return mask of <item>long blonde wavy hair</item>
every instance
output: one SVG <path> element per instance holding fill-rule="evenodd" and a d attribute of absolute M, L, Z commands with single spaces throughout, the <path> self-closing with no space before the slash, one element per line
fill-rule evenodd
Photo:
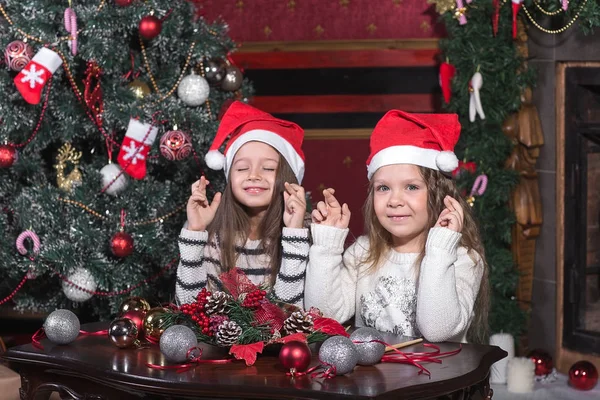
<path fill-rule="evenodd" d="M 464 221 L 460 245 L 467 249 L 471 258 L 476 262 L 476 253 L 481 257 L 484 270 L 474 309 L 474 317 L 466 337 L 470 342 L 479 343 L 487 343 L 489 332 L 488 315 L 490 302 L 489 269 L 485 257 L 484 247 L 480 236 L 478 227 L 472 212 L 471 208 L 461 196 L 454 181 L 438 171 L 423 167 L 418 167 L 427 188 L 428 205 L 427 206 L 429 223 L 423 236 L 427 237 L 430 228 L 434 226 L 441 212 L 445 207 L 443 200 L 447 195 L 452 197 L 458 201 L 464 210 Z M 374 195 L 375 189 L 372 180 L 369 185 L 368 195 L 363 207 L 363 213 L 365 220 L 365 231 L 370 243 L 363 261 L 368 267 L 367 273 L 372 273 L 382 265 L 392 247 L 392 235 L 380 223 L 375 213 L 374 206 Z M 416 276 L 418 276 L 421 263 L 425 255 L 424 244 L 421 253 L 416 262 Z"/>

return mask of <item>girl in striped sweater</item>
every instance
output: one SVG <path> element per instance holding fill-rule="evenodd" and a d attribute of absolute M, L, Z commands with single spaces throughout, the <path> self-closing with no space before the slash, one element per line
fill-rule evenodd
<path fill-rule="evenodd" d="M 298 125 L 280 119 L 240 102 L 234 102 L 223 117 L 213 143 L 205 159 L 211 169 L 224 169 L 227 183 L 223 194 L 217 193 L 210 203 L 206 195 L 207 180 L 203 177 L 193 184 L 187 206 L 187 222 L 180 234 L 179 245 L 181 257 L 177 272 L 176 295 L 179 303 L 192 303 L 201 289 L 205 287 L 212 291 L 223 289 L 218 275 L 237 267 L 243 271 L 253 283 L 269 285 L 279 300 L 303 307 L 304 279 L 309 249 L 309 232 L 304 226 L 306 203 L 304 190 L 300 185 L 304 172 L 304 156 L 301 149 L 304 132 Z M 228 137 L 230 138 L 223 155 L 218 150 Z"/>

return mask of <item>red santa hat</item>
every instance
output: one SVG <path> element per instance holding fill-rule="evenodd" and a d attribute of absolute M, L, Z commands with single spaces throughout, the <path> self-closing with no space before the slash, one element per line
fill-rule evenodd
<path fill-rule="evenodd" d="M 244 144 L 251 141 L 257 141 L 265 143 L 275 148 L 288 163 L 301 184 L 305 168 L 305 158 L 301 148 L 304 136 L 303 128 L 294 123 L 276 118 L 269 114 L 239 101 L 234 101 L 223 116 L 214 140 L 205 157 L 205 161 L 208 167 L 215 170 L 224 169 L 226 177 L 227 176 L 235 155 Z M 224 155 L 218 150 L 229 137 L 229 140 L 224 150 Z"/>
<path fill-rule="evenodd" d="M 396 164 L 412 164 L 449 173 L 458 166 L 458 160 L 453 151 L 460 135 L 461 127 L 456 114 L 411 114 L 398 110 L 391 110 L 378 122 L 370 138 L 371 153 L 367 161 L 368 179 L 370 180 L 377 169 L 387 165 Z"/>

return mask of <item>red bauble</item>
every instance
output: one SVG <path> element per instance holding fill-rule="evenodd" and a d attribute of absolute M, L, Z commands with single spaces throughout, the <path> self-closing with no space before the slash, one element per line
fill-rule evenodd
<path fill-rule="evenodd" d="M 140 337 L 141 339 L 144 326 L 144 321 L 146 313 L 145 311 L 138 311 L 132 310 L 126 312 L 119 317 L 123 318 L 127 318 L 134 322 L 137 327 L 138 331 L 139 339 Z"/>
<path fill-rule="evenodd" d="M 124 7 L 130 6 L 133 2 L 133 0 L 115 0 L 115 3 L 117 6 Z"/>
<path fill-rule="evenodd" d="M 569 384 L 573 387 L 579 390 L 589 390 L 593 389 L 596 385 L 598 381 L 598 372 L 595 366 L 591 363 L 587 361 L 579 361 L 572 365 L 569 371 Z"/>
<path fill-rule="evenodd" d="M 152 16 L 146 16 L 142 18 L 139 24 L 139 32 L 142 37 L 147 40 L 151 40 L 157 36 L 161 33 L 162 25 L 162 21 L 155 16 L 151 15 Z"/>
<path fill-rule="evenodd" d="M 134 246 L 134 241 L 132 237 L 128 233 L 124 232 L 119 232 L 113 236 L 111 240 L 111 250 L 114 255 L 118 257 L 124 257 L 129 256 L 133 252 Z"/>
<path fill-rule="evenodd" d="M 0 145 L 0 168 L 8 168 L 12 167 L 15 161 L 17 160 L 18 156 L 17 150 L 13 146 L 7 145 Z"/>
<path fill-rule="evenodd" d="M 165 133 L 160 140 L 160 152 L 166 159 L 171 161 L 176 160 L 182 160 L 188 157 L 192 152 L 193 148 L 190 136 L 185 132 L 177 130 L 173 130 Z"/>
<path fill-rule="evenodd" d="M 534 349 L 528 353 L 527 357 L 533 361 L 535 365 L 535 376 L 542 376 L 547 375 L 552 372 L 553 368 L 553 360 L 549 353 L 543 350 L 539 349 Z"/>
<path fill-rule="evenodd" d="M 292 374 L 299 372 L 305 372 L 310 364 L 312 355 L 310 349 L 306 343 L 297 341 L 293 341 L 288 343 L 284 344 L 279 354 L 279 359 L 283 366 Z"/>

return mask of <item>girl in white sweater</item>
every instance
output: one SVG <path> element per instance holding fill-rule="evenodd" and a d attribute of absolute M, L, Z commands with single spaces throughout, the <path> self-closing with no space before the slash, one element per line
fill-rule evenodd
<path fill-rule="evenodd" d="M 469 341 L 485 342 L 487 333 L 488 275 L 482 243 L 469 206 L 461 197 L 454 182 L 446 175 L 459 165 L 453 150 L 460 133 L 460 125 L 455 114 L 411 114 L 392 109 L 379 122 L 371 135 L 371 155 L 367 161 L 369 192 L 364 208 L 366 234 L 360 237 L 344 253 L 343 248 L 348 231 L 350 213 L 346 204 L 340 205 L 331 188 L 324 191 L 325 202 L 319 202 L 312 214 L 312 245 L 310 249 L 305 291 L 305 306 L 318 308 L 326 315 L 344 323 L 354 315 L 356 326 L 366 326 L 407 336 L 423 336 L 430 341 L 467 341 L 467 331 Z"/>
<path fill-rule="evenodd" d="M 271 115 L 240 102 L 234 102 L 225 113 L 206 159 L 207 165 L 213 169 L 225 169 L 227 184 L 223 195 L 217 193 L 209 204 L 206 193 L 207 180 L 203 177 L 193 185 L 187 207 L 187 224 L 181 231 L 179 239 L 180 261 L 177 272 L 176 295 L 179 303 L 192 303 L 201 289 L 207 286 L 211 291 L 223 289 L 218 275 L 236 267 L 242 270 L 253 283 L 272 286 L 276 297 L 284 302 L 303 306 L 304 280 L 309 248 L 308 229 L 304 227 L 306 204 L 304 190 L 300 185 L 304 172 L 304 156 L 301 149 L 303 130 L 296 124 L 275 118 Z M 225 156 L 218 152 L 219 148 L 229 136 L 229 141 L 225 149 Z"/>

